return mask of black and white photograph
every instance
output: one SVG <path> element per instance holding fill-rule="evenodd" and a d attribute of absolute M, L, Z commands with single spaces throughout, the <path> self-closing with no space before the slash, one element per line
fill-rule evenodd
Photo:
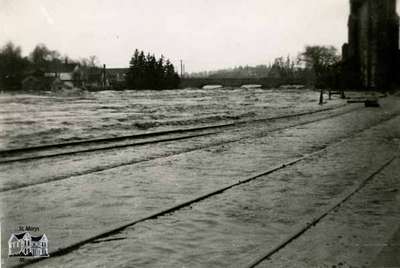
<path fill-rule="evenodd" d="M 214 267 L 265 268 L 400 268 L 400 2 L 395 0 L 55 0 L 0 0 L 0 268 L 209 268 Z"/>

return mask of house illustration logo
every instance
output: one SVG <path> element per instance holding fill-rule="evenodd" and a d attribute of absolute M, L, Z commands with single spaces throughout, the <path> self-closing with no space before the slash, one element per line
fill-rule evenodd
<path fill-rule="evenodd" d="M 9 257 L 49 257 L 48 250 L 48 240 L 45 234 L 38 236 L 33 236 L 28 232 L 22 232 L 17 234 L 12 233 L 10 238 L 8 242 L 9 250 Z"/>

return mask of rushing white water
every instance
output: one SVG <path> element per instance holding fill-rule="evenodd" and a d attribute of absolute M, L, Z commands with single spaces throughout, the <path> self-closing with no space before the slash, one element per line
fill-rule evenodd
<path fill-rule="evenodd" d="M 314 92 L 307 90 L 287 91 L 239 88 L 234 90 L 222 89 L 207 90 L 197 89 L 154 91 L 149 90 L 135 91 L 112 91 L 88 92 L 74 96 L 62 96 L 51 93 L 43 95 L 18 95 L 4 94 L 0 95 L 0 149 L 18 148 L 44 144 L 50 144 L 75 140 L 117 136 L 148 132 L 159 130 L 179 128 L 230 121 L 261 117 L 268 117 L 302 111 L 308 107 L 310 103 L 316 103 L 318 95 Z"/>

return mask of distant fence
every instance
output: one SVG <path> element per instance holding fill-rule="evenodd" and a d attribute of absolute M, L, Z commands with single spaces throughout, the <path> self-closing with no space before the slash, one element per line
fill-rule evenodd
<path fill-rule="evenodd" d="M 260 85 L 264 88 L 276 88 L 282 85 L 292 84 L 300 84 L 304 85 L 305 81 L 302 79 L 297 79 L 285 80 L 277 78 L 181 78 L 180 88 L 187 88 L 191 87 L 196 88 L 201 88 L 206 85 L 221 85 L 225 87 L 239 87 L 243 85 L 255 84 Z"/>

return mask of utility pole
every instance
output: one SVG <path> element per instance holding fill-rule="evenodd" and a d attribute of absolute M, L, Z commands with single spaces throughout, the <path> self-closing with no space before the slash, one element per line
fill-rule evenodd
<path fill-rule="evenodd" d="M 183 60 L 180 60 L 180 66 L 181 74 L 181 78 L 183 78 Z"/>
<path fill-rule="evenodd" d="M 104 89 L 106 85 L 106 66 L 107 65 L 103 64 L 102 80 L 102 84 L 103 88 Z"/>

